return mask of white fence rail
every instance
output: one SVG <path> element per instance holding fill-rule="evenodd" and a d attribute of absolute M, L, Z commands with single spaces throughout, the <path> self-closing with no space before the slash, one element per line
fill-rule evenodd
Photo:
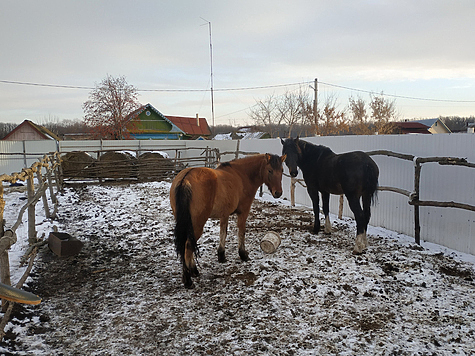
<path fill-rule="evenodd" d="M 317 137 L 305 139 L 310 142 L 327 146 L 337 153 L 342 153 L 356 150 L 367 151 L 385 150 L 422 157 L 452 157 L 465 158 L 468 162 L 475 163 L 475 134 L 442 134 L 440 135 L 402 135 Z M 475 212 L 452 208 L 430 207 L 420 206 L 421 239 L 448 247 L 466 253 L 475 254 Z M 452 201 L 471 205 L 475 205 L 475 169 L 461 166 L 442 166 L 436 163 L 427 163 L 422 167 L 420 187 L 420 200 Z M 389 191 L 378 192 L 377 202 L 372 211 L 371 225 L 382 227 L 414 237 L 414 206 L 408 205 L 408 197 Z M 413 192 L 414 187 L 414 163 L 386 156 L 372 156 L 380 169 L 379 185 L 399 188 Z M 241 142 L 241 151 L 281 152 L 280 140 L 249 140 Z M 295 195 L 296 203 L 311 207 L 311 201 L 304 187 L 297 185 Z M 339 206 L 339 197 L 331 195 L 330 210 L 333 214 L 338 214 Z M 284 196 L 290 199 L 290 179 L 285 177 L 283 182 L 284 188 Z M 348 205 L 344 203 L 343 215 L 353 217 Z M 297 178 L 302 178 L 301 173 Z"/>
<path fill-rule="evenodd" d="M 385 150 L 422 157 L 452 157 L 463 158 L 475 164 L 475 134 L 442 134 L 440 135 L 400 135 L 316 137 L 304 139 L 310 142 L 327 146 L 337 153 L 341 153 L 356 150 L 367 151 Z M 73 151 L 97 151 L 109 149 L 138 151 L 157 150 L 168 152 L 172 158 L 176 149 L 189 147 L 198 148 L 217 148 L 222 152 L 231 152 L 235 151 L 281 153 L 281 144 L 279 139 L 262 140 L 218 141 L 63 141 L 58 143 L 59 151 L 63 153 Z M 432 242 L 466 253 L 475 254 L 475 212 L 452 208 L 430 207 L 421 206 L 420 210 L 421 240 Z M 419 200 L 450 201 L 471 205 L 475 205 L 475 169 L 458 166 L 442 166 L 436 163 L 427 163 L 422 167 Z M 380 191 L 376 205 L 372 210 L 371 226 L 379 226 L 414 237 L 414 206 L 409 205 L 407 197 L 390 191 Z M 33 141 L 6 143 L 0 141 L 0 174 L 21 170 L 25 160 L 30 164 L 35 158 L 34 154 L 56 151 L 56 142 Z M 414 162 L 383 156 L 373 156 L 380 169 L 379 185 L 398 188 L 413 192 L 414 188 Z M 297 204 L 311 206 L 311 202 L 305 189 L 297 184 L 295 195 Z M 337 215 L 339 208 L 339 198 L 332 195 L 330 203 L 330 211 Z M 290 200 L 290 178 L 283 177 L 284 197 Z M 196 156 L 197 152 L 192 150 L 182 151 L 182 158 Z M 346 203 L 343 210 L 343 215 L 353 217 Z M 222 162 L 235 158 L 234 153 L 221 157 Z M 12 156 L 7 153 L 17 153 Z"/>

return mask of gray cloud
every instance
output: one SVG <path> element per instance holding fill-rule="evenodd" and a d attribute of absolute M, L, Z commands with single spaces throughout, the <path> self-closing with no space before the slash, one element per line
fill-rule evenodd
<path fill-rule="evenodd" d="M 237 2 L 209 1 L 75 1 L 2 1 L 0 16 L 0 80 L 6 80 L 67 85 L 92 86 L 106 75 L 125 75 L 130 83 L 141 89 L 166 88 L 209 88 L 209 45 L 208 28 L 202 17 L 212 22 L 215 87 L 243 87 L 280 84 L 311 80 L 316 77 L 328 82 L 343 85 L 355 85 L 361 89 L 391 92 L 416 88 L 418 97 L 439 96 L 432 83 L 430 89 L 426 82 L 438 79 L 445 81 L 458 80 L 451 87 L 465 87 L 440 94 L 454 99 L 475 100 L 475 47 L 473 43 L 473 19 L 475 15 L 475 4 L 472 0 L 442 1 L 370 1 L 241 1 Z M 81 103 L 87 98 L 87 91 L 28 87 L 0 83 L 0 121 L 20 121 L 27 117 L 33 119 L 51 114 L 66 118 L 82 117 Z M 170 114 L 193 115 L 197 111 L 209 111 L 209 104 L 203 98 L 203 93 L 172 95 L 158 92 L 142 94 L 143 98 L 151 101 L 154 106 Z M 218 110 L 223 113 L 240 112 L 231 119 L 246 120 L 244 105 L 251 105 L 256 95 L 266 96 L 266 92 L 244 92 L 226 96 Z M 427 116 L 437 114 L 427 108 Z M 409 111 L 406 115 L 421 115 Z"/>

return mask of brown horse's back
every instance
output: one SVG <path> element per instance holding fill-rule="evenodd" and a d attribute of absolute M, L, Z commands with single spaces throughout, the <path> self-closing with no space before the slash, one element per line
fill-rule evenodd
<path fill-rule="evenodd" d="M 216 194 L 217 179 L 214 170 L 207 168 L 189 168 L 180 172 L 173 181 L 170 191 L 170 200 L 172 209 L 175 216 L 176 216 L 176 190 L 179 185 L 185 186 L 191 190 L 191 198 L 189 208 L 190 214 L 194 223 L 193 227 L 196 239 L 199 239 L 205 224 L 212 210 Z"/>
<path fill-rule="evenodd" d="M 174 178 L 170 192 L 170 199 L 172 210 L 176 217 L 176 201 L 175 192 L 178 185 L 188 185 L 192 192 L 190 204 L 190 213 L 194 222 L 194 227 L 196 239 L 200 237 L 204 226 L 208 218 L 219 218 L 228 216 L 234 212 L 238 207 L 240 199 L 239 191 L 242 191 L 242 181 L 235 175 L 229 173 L 224 170 L 219 170 L 201 167 L 184 169 Z"/>

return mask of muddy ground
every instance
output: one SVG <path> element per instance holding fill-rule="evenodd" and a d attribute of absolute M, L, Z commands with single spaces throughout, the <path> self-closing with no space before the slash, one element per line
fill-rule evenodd
<path fill-rule="evenodd" d="M 321 355 L 473 355 L 475 348 L 475 290 L 473 264 L 460 261 L 450 254 L 438 253 L 399 239 L 399 235 L 374 228 L 369 230 L 369 249 L 359 257 L 352 254 L 355 231 L 352 219 L 334 220 L 332 235 L 314 235 L 309 233 L 314 213 L 304 208 L 292 208 L 284 203 L 255 200 L 247 225 L 247 247 L 250 254 L 250 262 L 241 262 L 237 253 L 235 218 L 230 223 L 225 263 L 217 263 L 218 221 L 209 221 L 199 242 L 201 256 L 198 261 L 201 274 L 192 290 L 184 289 L 181 282 L 181 268 L 175 252 L 172 233 L 173 221 L 168 201 L 169 182 L 67 187 L 60 200 L 58 229 L 81 239 L 85 244 L 79 255 L 60 259 L 46 247 L 41 251 L 27 288 L 44 299 L 37 307 L 16 306 L 12 324 L 2 345 L 13 355 Z M 283 242 L 274 254 L 265 254 L 258 246 L 266 231 L 279 232 Z M 14 331 L 19 324 L 28 328 L 25 337 Z"/>

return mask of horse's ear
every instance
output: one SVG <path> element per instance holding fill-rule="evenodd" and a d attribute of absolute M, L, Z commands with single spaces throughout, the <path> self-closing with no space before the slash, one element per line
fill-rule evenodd
<path fill-rule="evenodd" d="M 285 153 L 282 157 L 281 155 L 281 162 L 285 162 L 287 156 Z"/>
<path fill-rule="evenodd" d="M 299 142 L 299 136 L 297 136 L 295 140 L 295 143 L 298 144 Z"/>
<path fill-rule="evenodd" d="M 281 138 L 280 138 L 282 146 L 283 144 L 284 146 L 285 141 Z"/>
<path fill-rule="evenodd" d="M 266 153 L 265 156 L 268 164 L 270 162 L 271 156 L 269 153 Z"/>

